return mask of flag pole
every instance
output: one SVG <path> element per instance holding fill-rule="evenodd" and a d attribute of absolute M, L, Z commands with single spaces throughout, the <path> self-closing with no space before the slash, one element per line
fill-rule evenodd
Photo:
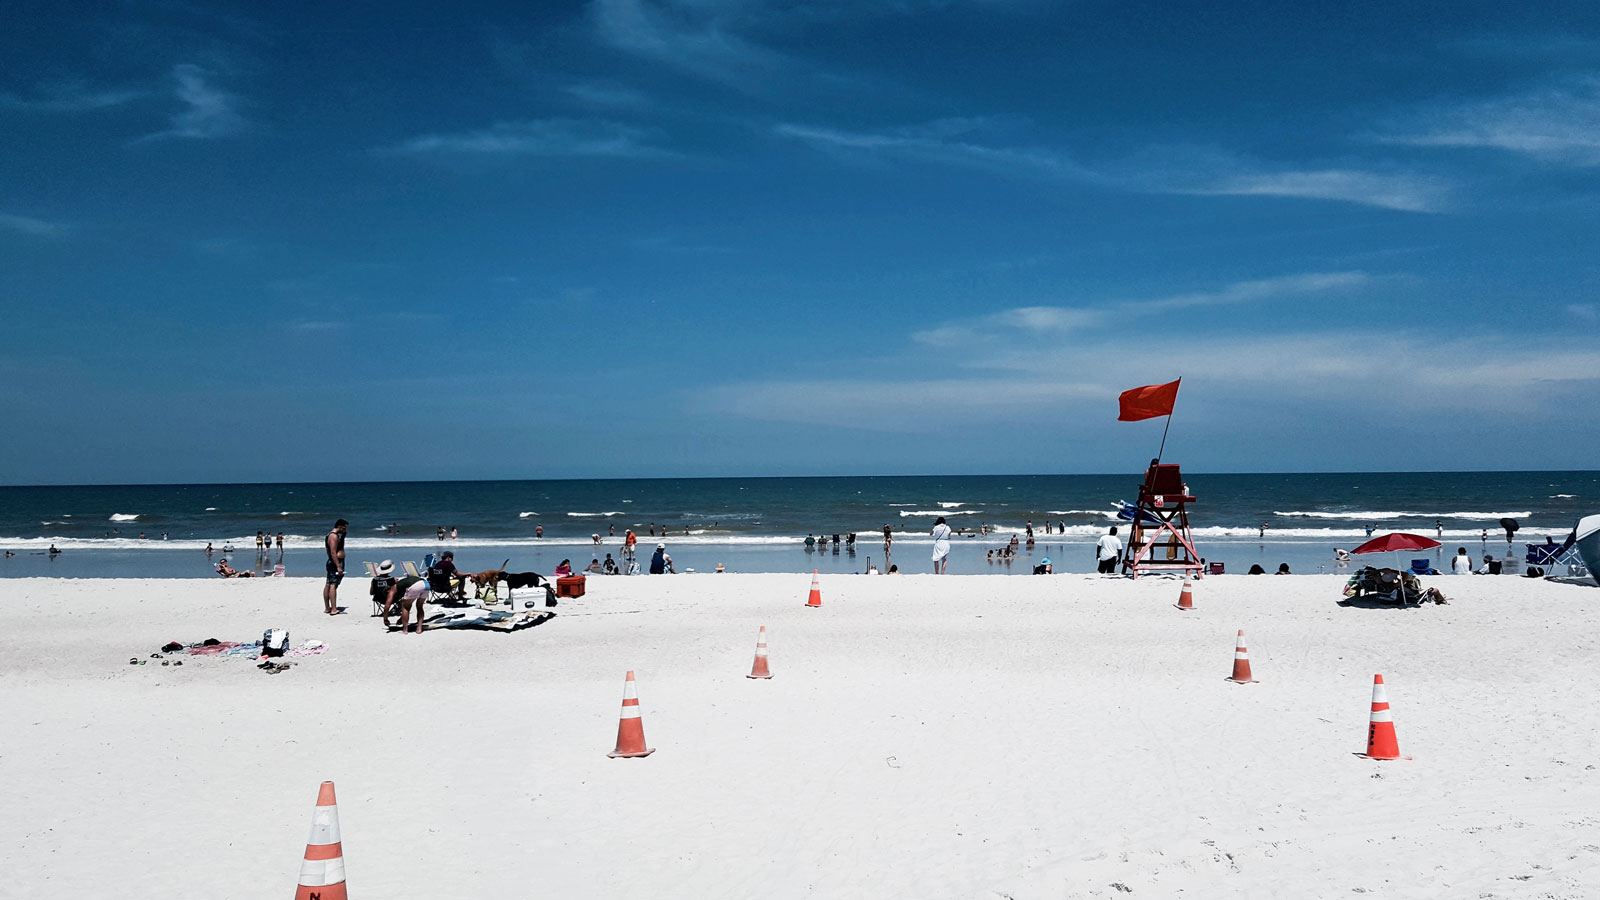
<path fill-rule="evenodd" d="M 1167 422 L 1164 427 L 1162 440 L 1156 460 L 1158 465 L 1164 453 L 1164 447 L 1172 416 L 1172 411 L 1167 414 Z M 1173 410 L 1175 411 L 1176 390 L 1173 399 Z M 1182 375 L 1176 380 L 1181 384 Z"/>

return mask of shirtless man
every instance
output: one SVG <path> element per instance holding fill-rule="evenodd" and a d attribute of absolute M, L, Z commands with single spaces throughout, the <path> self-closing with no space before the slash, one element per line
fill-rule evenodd
<path fill-rule="evenodd" d="M 337 520 L 334 527 L 325 538 L 325 547 L 328 557 L 325 568 L 326 572 L 326 582 L 323 591 L 323 597 L 326 615 L 339 615 L 337 603 L 337 589 L 344 576 L 345 568 L 345 538 L 349 523 L 342 518 Z"/>

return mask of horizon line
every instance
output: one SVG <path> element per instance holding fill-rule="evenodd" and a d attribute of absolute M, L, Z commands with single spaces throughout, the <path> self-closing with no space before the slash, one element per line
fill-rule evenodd
<path fill-rule="evenodd" d="M 569 482 L 584 481 L 609 482 L 745 480 L 896 478 L 1024 478 L 1131 477 L 1140 473 L 1114 472 L 1003 473 L 888 473 L 836 475 L 733 475 L 566 477 L 515 477 L 436 479 L 328 480 L 162 482 L 158 481 L 81 483 L 55 482 L 24 484 L 0 484 L 0 489 L 132 487 L 231 487 L 289 485 L 383 485 L 406 484 L 485 484 L 519 482 Z M 1412 470 L 1232 471 L 1191 471 L 1184 474 L 1201 476 L 1296 475 L 1463 475 L 1529 473 L 1567 473 L 1600 475 L 1600 469 L 1528 468 L 1516 469 Z"/>

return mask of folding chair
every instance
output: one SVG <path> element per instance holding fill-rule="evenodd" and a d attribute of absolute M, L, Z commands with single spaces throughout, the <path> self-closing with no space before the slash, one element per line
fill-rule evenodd
<path fill-rule="evenodd" d="M 1416 575 L 1435 575 L 1439 574 L 1437 570 L 1433 569 L 1429 560 L 1425 558 L 1415 558 L 1411 560 L 1411 572 Z"/>
<path fill-rule="evenodd" d="M 381 576 L 376 574 L 376 569 L 368 564 L 373 574 L 369 589 L 369 597 L 373 606 L 372 616 L 381 616 L 386 606 L 389 590 L 397 580 L 391 576 Z"/>
<path fill-rule="evenodd" d="M 428 568 L 426 578 L 429 589 L 428 602 L 439 604 L 454 605 L 460 605 L 464 602 L 456 596 L 454 584 L 448 575 L 440 572 L 433 568 Z"/>

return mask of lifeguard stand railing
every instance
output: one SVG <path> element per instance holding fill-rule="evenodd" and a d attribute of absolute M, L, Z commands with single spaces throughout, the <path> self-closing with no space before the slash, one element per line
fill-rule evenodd
<path fill-rule="evenodd" d="M 1140 486 L 1128 544 L 1123 555 L 1122 571 L 1135 577 L 1152 572 L 1175 572 L 1198 575 L 1201 569 L 1200 558 L 1194 547 L 1187 515 L 1187 505 L 1197 500 L 1189 494 L 1177 464 L 1161 464 L 1153 461 Z"/>

